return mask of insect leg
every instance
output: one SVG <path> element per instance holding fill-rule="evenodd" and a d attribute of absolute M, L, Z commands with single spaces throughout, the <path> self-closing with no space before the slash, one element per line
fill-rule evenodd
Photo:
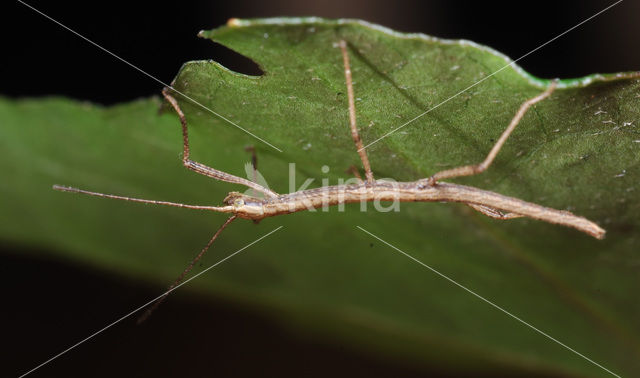
<path fill-rule="evenodd" d="M 433 185 L 439 180 L 456 177 L 473 175 L 478 174 L 486 170 L 492 163 L 498 153 L 512 132 L 521 120 L 530 107 L 550 96 L 556 87 L 557 82 L 553 81 L 543 93 L 524 102 L 520 107 L 508 126 L 504 131 L 487 156 L 484 161 L 479 164 L 463 166 L 438 172 L 427 179 L 429 185 Z"/>
<path fill-rule="evenodd" d="M 467 203 L 468 206 L 481 213 L 487 216 L 497 219 L 505 220 L 523 217 L 523 216 L 515 213 L 502 211 L 489 206 L 471 203 Z"/>
<path fill-rule="evenodd" d="M 365 171 L 365 175 L 367 183 L 373 183 L 374 181 L 373 175 L 366 151 L 363 146 L 363 144 L 358 132 L 357 128 L 353 86 L 352 81 L 352 76 L 347 48 L 347 44 L 344 40 L 340 40 L 339 45 L 342 53 L 343 59 L 349 106 L 350 126 L 352 138 L 356 146 L 358 153 L 360 156 Z"/>
<path fill-rule="evenodd" d="M 221 233 L 232 221 L 236 219 L 236 215 L 234 215 L 229 218 L 225 222 L 215 233 L 204 248 L 201 251 L 190 263 L 187 267 L 176 280 L 167 290 L 167 293 L 158 299 L 150 308 L 146 310 L 144 314 L 139 317 L 137 323 L 139 324 L 145 321 L 151 314 L 166 298 L 169 294 L 184 278 L 188 272 L 192 270 L 195 265 L 203 256 L 206 252 L 211 246 Z"/>
<path fill-rule="evenodd" d="M 172 96 L 169 93 L 170 88 L 165 87 L 162 92 L 162 93 L 165 98 L 171 105 L 179 116 L 182 128 L 183 138 L 183 165 L 187 168 L 200 174 L 222 181 L 244 185 L 268 196 L 274 198 L 278 196 L 275 192 L 251 181 L 213 168 L 197 162 L 190 160 L 190 153 L 188 135 L 187 124 L 185 116 L 178 104 L 177 100 Z"/>
<path fill-rule="evenodd" d="M 360 183 L 364 182 L 363 181 L 361 176 L 356 166 L 352 165 L 345 171 L 345 173 L 349 173 L 353 175 L 358 181 Z"/>

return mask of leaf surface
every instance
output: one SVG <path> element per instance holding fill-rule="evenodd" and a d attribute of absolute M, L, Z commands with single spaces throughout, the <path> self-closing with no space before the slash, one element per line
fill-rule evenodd
<path fill-rule="evenodd" d="M 369 203 L 365 213 L 357 205 L 266 219 L 258 226 L 238 220 L 221 236 L 203 262 L 204 268 L 282 225 L 281 229 L 188 285 L 206 295 L 224 296 L 279 312 L 282 323 L 310 334 L 413 363 L 440 367 L 459 373 L 500 371 L 553 375 L 604 375 L 602 370 L 357 229 L 358 225 L 617 373 L 627 375 L 640 369 L 640 303 L 637 299 L 640 196 L 640 83 L 629 73 L 562 81 L 553 96 L 529 111 L 486 174 L 453 180 L 585 216 L 607 229 L 607 238 L 601 242 L 570 229 L 525 219 L 504 222 L 487 218 L 460 204 L 402 203 L 399 212 L 379 212 Z M 178 98 L 190 124 L 192 159 L 245 178 L 246 145 L 256 146 L 259 170 L 273 190 L 283 193 L 298 189 L 309 178 L 315 187 L 351 177 L 344 171 L 351 165 L 361 166 L 349 133 L 346 91 L 341 56 L 336 44 L 341 38 L 349 43 L 360 132 L 366 145 L 405 125 L 367 148 L 375 176 L 410 182 L 440 170 L 481 161 L 523 101 L 541 92 L 549 82 L 528 75 L 499 53 L 467 41 L 445 41 L 421 35 L 401 34 L 355 20 L 298 19 L 237 20 L 202 35 L 253 59 L 265 73 L 260 78 L 234 73 L 212 61 L 186 62 L 174 81 L 175 88 L 277 148 L 280 152 L 189 101 Z M 140 205 L 52 192 L 51 184 L 63 184 L 106 193 L 198 204 L 219 205 L 228 191 L 245 189 L 202 177 L 181 167 L 181 140 L 178 119 L 170 111 L 158 116 L 161 100 L 153 98 L 107 108 L 56 98 L 35 100 L 0 100 L 1 169 L 9 179 L 0 183 L 0 236 L 4 241 L 43 248 L 58 256 L 158 283 L 162 287 L 171 282 L 225 219 L 222 215 Z M 295 163 L 295 185 L 291 185 L 289 163 Z M 496 71 L 495 75 L 456 95 Z"/>

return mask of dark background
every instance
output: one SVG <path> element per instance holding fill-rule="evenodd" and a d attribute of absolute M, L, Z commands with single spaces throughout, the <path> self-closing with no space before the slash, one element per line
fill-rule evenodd
<path fill-rule="evenodd" d="M 608 6 L 615 1 L 546 1 L 524 2 L 452 1 L 406 1 L 384 2 L 335 0 L 314 3 L 301 1 L 207 1 L 142 2 L 126 1 L 92 2 L 58 2 L 29 0 L 29 4 L 162 80 L 169 83 L 185 60 L 213 59 L 234 70 L 258 75 L 257 66 L 227 49 L 196 37 L 197 31 L 223 25 L 229 17 L 314 16 L 360 18 L 401 31 L 423 33 L 445 38 L 464 38 L 493 47 L 515 59 Z M 328 376 L 417 376 L 428 372 L 428 368 L 411 366 L 303 338 L 284 330 L 274 322 L 231 303 L 204 303 L 189 295 L 171 299 L 145 325 L 138 327 L 129 319 L 36 372 L 31 376 L 209 376 Z M 5 283 L 3 330 L 2 376 L 13 376 L 23 373 L 96 330 L 96 324 L 105 325 L 114 320 L 113 312 L 123 314 L 156 296 L 162 288 L 142 287 L 112 273 L 99 273 L 69 264 L 23 257 L 46 254 L 1 243 L 0 272 Z M 106 104 L 130 101 L 135 98 L 159 94 L 162 86 L 16 1 L 2 15 L 3 50 L 1 95 L 14 97 L 59 95 Z M 519 62 L 526 70 L 539 77 L 575 77 L 595 73 L 640 70 L 640 50 L 636 47 L 640 30 L 640 1 L 627 0 Z"/>
<path fill-rule="evenodd" d="M 202 59 L 213 59 L 234 70 L 255 74 L 260 73 L 254 64 L 225 48 L 197 37 L 198 31 L 222 25 L 231 17 L 315 16 L 359 18 L 405 32 L 419 32 L 443 38 L 468 39 L 490 46 L 516 59 L 610 5 L 617 0 L 506 2 L 476 1 L 415 1 L 405 0 L 390 2 L 334 0 L 318 2 L 289 0 L 273 1 L 195 1 L 145 2 L 116 0 L 105 2 L 57 2 L 32 0 L 27 3 L 168 84 L 184 61 Z M 14 2 L 9 17 L 5 17 L 1 93 L 10 96 L 64 95 L 79 99 L 110 104 L 159 93 L 162 86 L 19 3 Z M 637 47 L 637 38 L 640 34 L 640 1 L 627 0 L 518 62 L 529 72 L 540 77 L 579 77 L 587 74 L 636 70 L 640 69 L 640 51 Z"/>

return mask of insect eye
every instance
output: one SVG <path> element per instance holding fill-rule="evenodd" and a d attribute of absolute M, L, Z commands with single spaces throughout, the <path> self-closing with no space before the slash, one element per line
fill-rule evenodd
<path fill-rule="evenodd" d="M 243 206 L 245 203 L 243 199 L 242 199 L 239 198 L 234 200 L 234 206 L 240 207 L 238 206 Z"/>

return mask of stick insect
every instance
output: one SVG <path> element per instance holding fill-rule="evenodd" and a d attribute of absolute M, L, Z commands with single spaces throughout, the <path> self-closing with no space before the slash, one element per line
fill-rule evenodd
<path fill-rule="evenodd" d="M 261 197 L 231 191 L 224 200 L 224 206 L 204 206 L 136 198 L 93 192 L 75 188 L 54 185 L 55 190 L 128 201 L 232 214 L 214 234 L 206 245 L 169 288 L 170 291 L 183 280 L 228 225 L 240 217 L 257 222 L 265 218 L 327 206 L 366 201 L 436 202 L 456 202 L 463 203 L 489 217 L 505 220 L 521 217 L 527 217 L 574 228 L 601 240 L 606 231 L 593 222 L 567 211 L 554 209 L 473 187 L 444 182 L 440 180 L 479 174 L 489 168 L 502 147 L 517 125 L 533 105 L 551 96 L 556 87 L 556 81 L 552 82 L 544 92 L 524 102 L 484 160 L 480 164 L 463 166 L 438 172 L 429 177 L 412 182 L 375 181 L 366 151 L 358 132 L 351 70 L 346 41 L 342 40 L 338 43 L 342 56 L 348 99 L 349 125 L 352 138 L 364 168 L 365 178 L 361 179 L 357 174 L 358 183 L 323 187 L 286 194 L 279 194 L 255 182 L 230 174 L 191 160 L 187 123 L 186 118 L 177 101 L 170 93 L 170 88 L 164 88 L 162 94 L 178 115 L 182 127 L 183 147 L 182 164 L 190 170 L 217 180 L 246 186 L 265 196 Z M 165 298 L 165 294 L 140 319 L 146 318 Z"/>

